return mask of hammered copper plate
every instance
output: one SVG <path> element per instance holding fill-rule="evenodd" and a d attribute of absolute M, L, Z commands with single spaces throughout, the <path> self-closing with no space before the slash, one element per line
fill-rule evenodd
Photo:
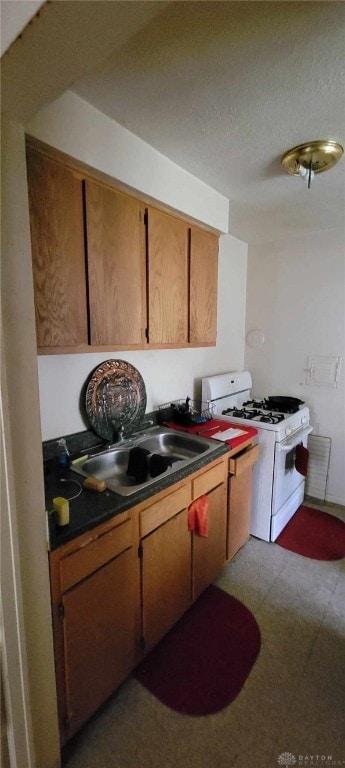
<path fill-rule="evenodd" d="M 122 426 L 125 430 L 140 422 L 145 413 L 147 399 L 145 385 L 142 377 L 138 370 L 128 362 L 121 360 L 107 360 L 94 370 L 88 383 L 86 393 L 86 411 L 92 427 L 101 436 L 108 440 L 113 440 L 115 430 Z"/>

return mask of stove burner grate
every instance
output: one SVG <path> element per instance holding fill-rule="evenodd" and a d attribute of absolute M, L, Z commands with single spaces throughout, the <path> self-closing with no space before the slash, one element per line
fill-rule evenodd
<path fill-rule="evenodd" d="M 266 400 L 258 400 L 252 399 L 243 403 L 244 407 L 254 407 L 263 410 L 268 408 Z"/>
<path fill-rule="evenodd" d="M 266 423 L 271 423 L 275 424 L 280 422 L 284 420 L 285 417 L 284 414 L 278 413 L 274 413 L 270 412 L 272 413 L 265 414 L 261 416 L 260 421 Z"/>
<path fill-rule="evenodd" d="M 253 399 L 247 401 L 243 403 L 243 407 L 256 408 L 275 413 L 284 414 L 293 414 L 299 410 L 299 405 L 293 405 L 288 402 L 284 405 L 281 401 L 275 408 L 275 406 L 270 397 L 261 400 L 257 400 Z M 281 400 L 284 398 L 280 398 Z"/>
<path fill-rule="evenodd" d="M 250 410 L 243 408 L 228 408 L 222 411 L 222 415 L 230 415 L 237 418 L 241 418 L 250 420 L 251 419 L 258 419 L 262 414 L 262 412 L 256 409 Z"/>
<path fill-rule="evenodd" d="M 276 424 L 284 420 L 285 416 L 283 413 L 271 412 L 266 413 L 261 410 L 256 409 L 241 408 L 231 407 L 222 411 L 222 415 L 231 416 L 235 418 L 240 418 L 250 420 L 254 420 L 265 423 L 269 423 Z M 248 403 L 243 405 L 250 405 Z"/>

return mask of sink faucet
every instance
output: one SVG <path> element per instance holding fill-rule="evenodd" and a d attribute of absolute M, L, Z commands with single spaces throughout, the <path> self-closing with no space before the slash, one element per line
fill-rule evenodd
<path fill-rule="evenodd" d="M 120 443 L 124 441 L 124 429 L 123 425 L 117 426 L 117 424 L 113 423 L 114 428 L 113 431 L 112 438 L 114 443 Z"/>

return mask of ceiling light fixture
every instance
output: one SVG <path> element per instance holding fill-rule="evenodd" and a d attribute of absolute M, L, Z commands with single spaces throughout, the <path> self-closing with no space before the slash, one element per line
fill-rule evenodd
<path fill-rule="evenodd" d="M 281 162 L 282 166 L 289 174 L 299 176 L 308 181 L 308 188 L 310 188 L 311 182 L 315 174 L 323 172 L 333 167 L 341 158 L 344 151 L 342 146 L 337 142 L 330 140 L 318 140 L 297 146 L 291 149 L 282 157 Z"/>

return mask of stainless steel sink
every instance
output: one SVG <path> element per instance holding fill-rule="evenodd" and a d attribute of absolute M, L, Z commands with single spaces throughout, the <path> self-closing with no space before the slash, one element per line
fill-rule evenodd
<path fill-rule="evenodd" d="M 151 454 L 156 453 L 169 457 L 178 455 L 180 459 L 189 459 L 197 457 L 208 449 L 207 441 L 202 438 L 192 436 L 188 434 L 165 430 L 157 434 L 153 434 L 142 438 L 137 441 L 137 445 L 148 450 Z"/>
<path fill-rule="evenodd" d="M 92 476 L 105 481 L 107 488 L 123 496 L 127 496 L 139 490 L 155 483 L 162 477 L 193 464 L 201 455 L 205 456 L 216 451 L 219 445 L 213 441 L 202 437 L 177 432 L 161 427 L 154 427 L 144 434 L 109 448 L 88 458 L 71 467 L 73 471 L 85 477 Z M 147 450 L 151 454 L 157 454 L 170 458 L 172 465 L 157 477 L 150 477 L 148 473 L 144 482 L 138 484 L 135 479 L 127 475 L 127 469 L 129 461 L 130 451 L 134 447 L 140 447 Z"/>

